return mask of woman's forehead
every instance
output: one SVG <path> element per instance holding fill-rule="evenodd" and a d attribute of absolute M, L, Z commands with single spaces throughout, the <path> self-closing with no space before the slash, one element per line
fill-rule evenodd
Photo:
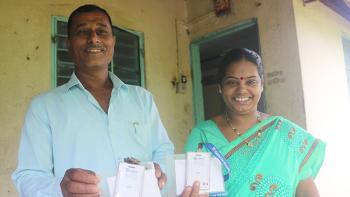
<path fill-rule="evenodd" d="M 257 65 L 254 64 L 254 63 L 247 61 L 239 61 L 241 62 L 237 62 L 230 64 L 226 71 L 226 75 L 229 74 L 235 74 L 233 73 L 240 74 L 253 74 L 251 73 L 257 74 L 258 72 Z"/>

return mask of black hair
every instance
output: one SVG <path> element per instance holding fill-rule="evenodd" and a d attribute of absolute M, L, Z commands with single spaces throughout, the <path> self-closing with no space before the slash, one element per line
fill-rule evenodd
<path fill-rule="evenodd" d="M 239 62 L 243 60 L 249 61 L 250 62 L 256 65 L 258 72 L 259 76 L 261 79 L 262 85 L 264 80 L 263 69 L 263 65 L 261 59 L 261 57 L 255 52 L 251 50 L 244 48 L 237 48 L 231 50 L 225 54 L 220 63 L 217 75 L 217 81 L 220 85 L 225 75 L 227 70 L 231 64 Z"/>
<path fill-rule="evenodd" d="M 69 38 L 70 36 L 70 32 L 72 24 L 72 21 L 74 17 L 82 13 L 97 12 L 101 12 L 105 14 L 108 18 L 111 27 L 113 30 L 112 26 L 112 22 L 110 16 L 105 9 L 102 8 L 97 6 L 98 5 L 89 4 L 85 4 L 87 5 L 83 5 L 74 10 L 70 15 L 68 20 L 67 33 Z"/>

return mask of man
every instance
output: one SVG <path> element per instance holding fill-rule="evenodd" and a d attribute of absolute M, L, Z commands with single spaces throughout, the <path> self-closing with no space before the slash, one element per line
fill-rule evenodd
<path fill-rule="evenodd" d="M 163 171 L 166 156 L 173 153 L 173 145 L 169 140 L 160 118 L 156 107 L 150 93 L 142 88 L 125 84 L 113 74 L 108 72 L 108 65 L 112 60 L 116 38 L 113 36 L 111 18 L 105 10 L 94 5 L 85 5 L 76 9 L 70 16 L 68 22 L 68 44 L 70 53 L 75 63 L 75 71 L 72 75 L 70 81 L 63 85 L 34 98 L 27 112 L 23 128 L 19 151 L 18 165 L 12 177 L 20 196 L 108 196 L 107 178 L 116 175 L 118 163 L 126 157 L 133 157 L 143 161 L 154 161 L 156 168 L 156 175 L 160 189 L 165 185 L 166 177 Z"/>

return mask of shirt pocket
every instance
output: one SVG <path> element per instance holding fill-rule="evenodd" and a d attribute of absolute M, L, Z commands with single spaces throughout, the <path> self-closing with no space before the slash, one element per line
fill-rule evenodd
<path fill-rule="evenodd" d="M 129 152 L 132 153 L 132 156 L 142 161 L 150 161 L 152 158 L 152 148 L 151 139 L 152 137 L 149 124 L 144 123 L 136 121 L 132 121 L 129 125 L 130 125 L 132 129 L 130 129 L 129 136 L 131 139 L 129 146 L 132 151 Z"/>
<path fill-rule="evenodd" d="M 151 134 L 149 129 L 149 125 L 135 121 L 136 122 L 132 122 L 132 130 L 131 135 L 132 137 L 135 141 L 138 144 L 142 147 L 146 149 L 149 149 L 150 143 Z"/>

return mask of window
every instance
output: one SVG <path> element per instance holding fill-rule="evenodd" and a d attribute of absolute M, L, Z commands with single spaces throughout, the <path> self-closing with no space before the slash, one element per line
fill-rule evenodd
<path fill-rule="evenodd" d="M 350 97 L 350 39 L 348 39 L 344 37 L 343 38 L 342 40 L 343 42 L 344 57 L 345 61 L 347 76 L 348 84 L 349 95 Z"/>
<path fill-rule="evenodd" d="M 132 31 L 113 26 L 114 33 L 117 38 L 117 43 L 114 50 L 114 56 L 110 65 L 109 66 L 109 70 L 114 73 L 123 81 L 128 84 L 144 86 L 144 62 L 143 37 L 142 33 Z M 67 37 L 67 19 L 63 17 L 53 17 L 52 26 L 52 63 L 53 67 L 52 72 L 52 85 L 55 87 L 66 83 L 74 70 L 74 64 L 69 54 L 67 46 L 65 41 Z"/>

